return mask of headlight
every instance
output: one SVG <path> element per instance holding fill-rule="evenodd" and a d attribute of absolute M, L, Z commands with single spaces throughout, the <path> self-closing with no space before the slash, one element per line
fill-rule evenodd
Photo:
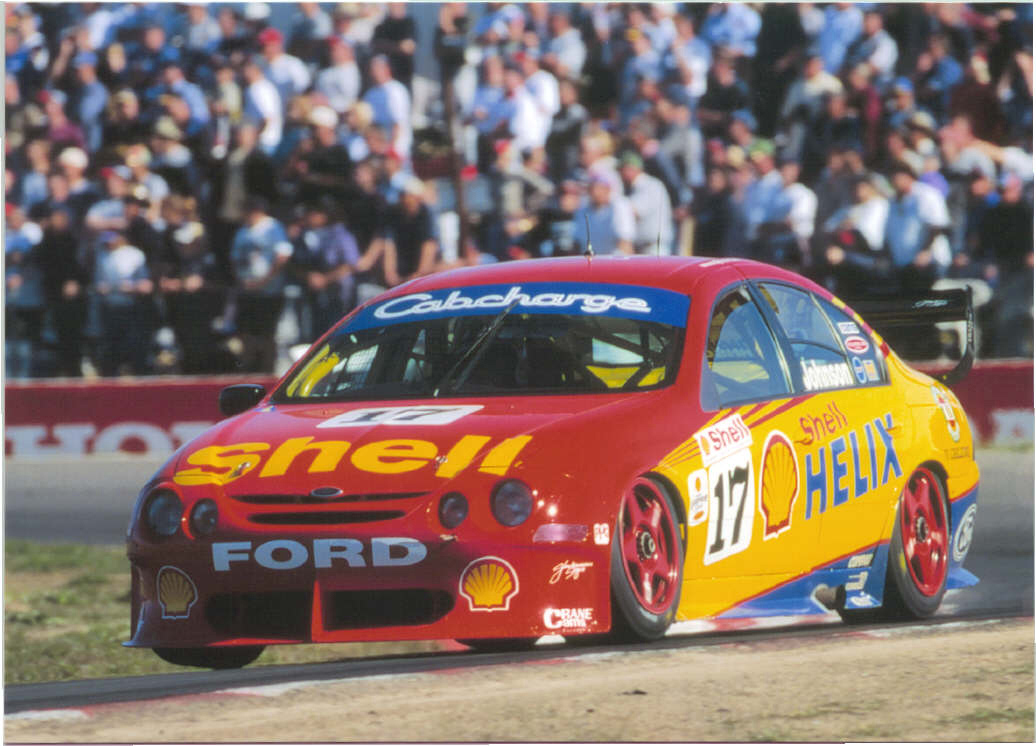
<path fill-rule="evenodd" d="M 500 523 L 508 527 L 518 526 L 526 520 L 531 513 L 533 505 L 533 496 L 529 488 L 518 480 L 509 479 L 498 483 L 494 489 L 491 498 L 491 506 L 493 514 Z"/>
<path fill-rule="evenodd" d="M 146 522 L 150 530 L 158 536 L 167 537 L 172 536 L 179 528 L 183 512 L 183 506 L 176 494 L 168 490 L 158 490 L 149 497 L 145 511 Z"/>
<path fill-rule="evenodd" d="M 468 502 L 464 495 L 457 492 L 451 492 L 442 497 L 439 504 L 439 515 L 440 521 L 444 527 L 451 529 L 456 527 L 464 521 L 468 514 Z"/>
<path fill-rule="evenodd" d="M 211 534 L 215 530 L 218 520 L 218 508 L 215 502 L 210 499 L 203 499 L 197 503 L 191 512 L 190 523 L 192 529 L 195 534 L 201 536 L 206 536 Z"/>

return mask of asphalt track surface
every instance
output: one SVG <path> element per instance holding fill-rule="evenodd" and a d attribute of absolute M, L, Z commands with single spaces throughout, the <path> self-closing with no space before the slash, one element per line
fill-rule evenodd
<path fill-rule="evenodd" d="M 121 543 L 137 490 L 162 462 L 156 460 L 112 457 L 73 461 L 43 460 L 23 462 L 6 459 L 4 477 L 5 537 L 50 542 Z M 943 624 L 961 620 L 1032 616 L 1034 581 L 1034 456 L 1032 451 L 980 450 L 978 456 L 982 477 L 974 542 L 965 566 L 982 579 L 978 586 L 948 593 L 937 617 L 928 623 Z M 318 664 L 254 667 L 231 671 L 195 671 L 169 675 L 24 685 L 4 687 L 6 713 L 208 692 L 234 687 L 263 685 L 302 680 L 326 680 L 499 664 L 513 660 L 532 661 L 596 650 L 542 645 L 535 650 L 519 654 L 505 653 L 444 652 L 414 656 L 395 656 Z M 776 629 L 670 635 L 664 640 L 641 647 L 655 649 L 720 644 L 742 637 L 808 636 L 845 634 L 847 627 L 824 623 Z"/>

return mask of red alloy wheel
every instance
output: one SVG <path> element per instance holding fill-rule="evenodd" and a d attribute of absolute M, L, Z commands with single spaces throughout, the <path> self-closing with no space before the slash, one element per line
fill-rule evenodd
<path fill-rule="evenodd" d="M 949 539 L 946 509 L 937 477 L 923 467 L 914 473 L 904 490 L 900 522 L 900 528 L 907 568 L 918 591 L 925 596 L 936 596 L 942 587 L 947 575 Z"/>
<path fill-rule="evenodd" d="M 619 523 L 622 558 L 626 578 L 639 604 L 646 610 L 655 614 L 662 614 L 667 611 L 678 589 L 680 570 L 679 542 L 675 518 L 667 500 L 660 494 L 656 485 L 648 479 L 638 478 L 624 495 Z"/>

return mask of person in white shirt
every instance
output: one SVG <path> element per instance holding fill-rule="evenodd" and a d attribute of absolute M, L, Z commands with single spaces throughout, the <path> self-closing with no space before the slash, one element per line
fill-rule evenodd
<path fill-rule="evenodd" d="M 894 268 L 900 272 L 904 287 L 909 290 L 923 291 L 929 289 L 933 281 L 944 273 L 952 259 L 946 232 L 950 225 L 950 218 L 945 199 L 936 188 L 917 180 L 917 175 L 907 163 L 897 163 L 893 167 L 890 179 L 895 190 L 894 198 L 890 203 L 885 239 Z"/>
<path fill-rule="evenodd" d="M 265 152 L 271 155 L 280 143 L 282 137 L 284 120 L 281 100 L 276 88 L 265 76 L 262 69 L 256 61 L 250 60 L 244 67 L 243 74 L 246 85 L 244 100 L 244 116 L 255 121 L 260 128 L 259 144 Z"/>
<path fill-rule="evenodd" d="M 412 140 L 411 113 L 411 102 L 410 95 L 405 86 L 393 78 L 388 59 L 385 55 L 377 55 L 370 60 L 369 72 L 373 84 L 362 97 L 372 108 L 375 123 L 390 133 L 393 146 L 397 152 L 409 159 Z"/>
<path fill-rule="evenodd" d="M 327 97 L 328 104 L 341 116 L 358 100 L 361 88 L 361 77 L 352 45 L 336 36 L 331 36 L 328 41 L 328 46 L 331 65 L 318 73 L 315 84 L 315 90 Z"/>
<path fill-rule="evenodd" d="M 662 181 L 643 171 L 643 160 L 637 152 L 627 151 L 620 157 L 620 172 L 634 216 L 634 229 L 633 248 L 636 253 L 671 255 L 674 233 L 673 227 L 672 206 L 669 194 Z"/>
<path fill-rule="evenodd" d="M 516 55 L 525 77 L 525 86 L 532 98 L 538 114 L 537 123 L 541 128 L 528 138 L 541 146 L 545 143 L 550 127 L 550 123 L 560 107 L 560 95 L 558 82 L 554 75 L 540 67 L 537 53 L 532 50 L 526 50 Z"/>
<path fill-rule="evenodd" d="M 311 84 L 311 76 L 309 70 L 301 60 L 284 52 L 282 35 L 277 29 L 270 27 L 259 33 L 258 40 L 262 48 L 262 55 L 265 60 L 264 69 L 265 75 L 276 87 L 284 107 L 293 98 L 305 92 Z"/>
<path fill-rule="evenodd" d="M 555 73 L 560 77 L 578 78 L 581 74 L 587 55 L 587 50 L 579 31 L 571 25 L 571 21 L 567 12 L 552 12 L 550 16 L 550 24 L 551 38 L 547 45 L 547 52 L 544 56 L 544 61 L 548 66 L 552 66 Z"/>

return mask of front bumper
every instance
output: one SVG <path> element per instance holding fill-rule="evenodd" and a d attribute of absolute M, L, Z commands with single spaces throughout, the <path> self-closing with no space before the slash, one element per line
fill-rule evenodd
<path fill-rule="evenodd" d="M 595 544 L 592 535 L 579 542 L 508 544 L 486 538 L 467 541 L 426 531 L 392 536 L 358 531 L 355 526 L 341 533 L 248 535 L 209 541 L 178 537 L 162 542 L 149 542 L 136 533 L 127 541 L 132 570 L 132 647 L 190 647 L 218 645 L 515 637 L 606 632 L 610 628 L 609 547 Z"/>

